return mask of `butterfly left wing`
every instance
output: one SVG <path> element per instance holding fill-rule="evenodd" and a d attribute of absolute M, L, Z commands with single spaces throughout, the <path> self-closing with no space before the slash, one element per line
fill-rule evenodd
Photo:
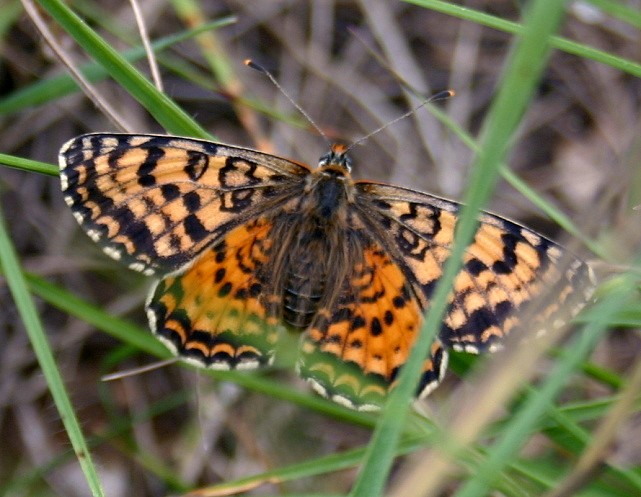
<path fill-rule="evenodd" d="M 309 170 L 306 166 L 256 151 L 195 139 L 158 135 L 88 134 L 72 139 L 62 147 L 59 158 L 61 184 L 65 200 L 80 224 L 94 241 L 98 243 L 108 255 L 127 264 L 130 268 L 149 274 L 174 271 L 191 261 L 209 245 L 243 222 L 273 209 L 285 196 L 298 194 Z"/>
<path fill-rule="evenodd" d="M 232 230 L 218 242 L 209 247 L 189 266 L 160 280 L 150 294 L 146 307 L 152 332 L 172 350 L 183 359 L 201 366 L 216 369 L 248 369 L 271 363 L 279 333 L 279 300 L 266 294 L 270 276 L 264 270 L 272 255 L 271 222 L 265 218 L 258 218 Z"/>
<path fill-rule="evenodd" d="M 492 214 L 481 213 L 478 228 L 472 243 L 465 251 L 462 269 L 455 279 L 439 337 L 445 347 L 474 353 L 497 348 L 505 335 L 517 329 L 528 327 L 536 332 L 558 327 L 578 312 L 591 295 L 594 285 L 594 275 L 587 264 L 535 232 Z M 363 211 L 377 237 L 401 267 L 419 301 L 421 312 L 428 310 L 432 293 L 442 274 L 443 267 L 450 254 L 460 204 L 426 194 L 398 187 L 359 181 L 356 186 Z M 538 306 L 540 310 L 527 324 L 521 321 L 525 307 L 544 297 L 546 301 Z"/>

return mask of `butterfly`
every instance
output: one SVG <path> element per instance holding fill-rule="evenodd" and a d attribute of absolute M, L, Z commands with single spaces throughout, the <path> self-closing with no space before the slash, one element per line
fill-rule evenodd
<path fill-rule="evenodd" d="M 134 270 L 159 277 L 145 304 L 151 331 L 182 359 L 212 369 L 251 369 L 271 364 L 285 334 L 299 337 L 297 371 L 321 394 L 341 404 L 359 410 L 377 410 L 394 383 L 414 343 L 452 247 L 460 204 L 424 193 L 392 185 L 351 179 L 352 162 L 344 145 L 334 145 L 314 169 L 302 163 L 248 149 L 196 139 L 170 136 L 98 133 L 79 136 L 66 143 L 60 151 L 60 179 L 65 200 L 83 229 L 108 255 Z M 579 310 L 590 296 L 594 281 L 589 266 L 540 234 L 498 216 L 482 212 L 473 242 L 466 248 L 463 265 L 454 282 L 443 322 L 424 364 L 416 395 L 421 398 L 431 392 L 444 377 L 449 349 L 477 353 L 498 348 L 503 337 L 523 327 L 557 327 Z M 523 307 L 544 293 L 553 296 L 542 311 L 523 324 Z"/>

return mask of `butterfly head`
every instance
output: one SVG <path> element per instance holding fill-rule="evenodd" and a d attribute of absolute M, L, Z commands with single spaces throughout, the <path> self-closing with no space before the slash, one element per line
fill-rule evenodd
<path fill-rule="evenodd" d="M 352 162 L 351 158 L 347 155 L 348 147 L 343 144 L 333 144 L 331 147 L 329 152 L 320 158 L 318 166 L 319 168 L 330 169 L 338 169 L 348 173 L 351 172 Z"/>

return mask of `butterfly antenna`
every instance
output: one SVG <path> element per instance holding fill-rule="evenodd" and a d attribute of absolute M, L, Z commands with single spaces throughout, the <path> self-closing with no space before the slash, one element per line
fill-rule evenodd
<path fill-rule="evenodd" d="M 287 99 L 306 119 L 313 127 L 326 141 L 329 145 L 331 142 L 327 136 L 306 111 L 294 100 L 278 82 L 274 76 L 265 68 L 256 63 L 250 59 L 246 59 L 243 63 L 247 66 L 262 73 L 269 78 L 269 79 L 274 85 Z"/>
<path fill-rule="evenodd" d="M 384 124 L 378 128 L 357 140 L 348 146 L 345 150 L 346 152 L 392 125 L 412 115 L 429 103 L 449 98 L 455 95 L 454 90 L 444 90 L 433 95 L 419 104 L 419 105 L 400 116 Z"/>
<path fill-rule="evenodd" d="M 422 94 L 393 69 L 381 54 L 373 47 L 354 29 L 348 27 L 348 31 L 363 45 L 370 55 L 385 69 L 394 76 L 400 86 L 419 98 L 424 98 Z M 385 124 L 376 130 L 361 138 L 349 146 L 346 151 L 356 145 L 361 143 L 367 139 L 391 125 L 411 115 L 427 104 L 431 102 L 444 99 L 449 98 L 455 95 L 454 90 L 447 90 L 438 93 L 423 101 L 420 105 L 401 116 Z"/>

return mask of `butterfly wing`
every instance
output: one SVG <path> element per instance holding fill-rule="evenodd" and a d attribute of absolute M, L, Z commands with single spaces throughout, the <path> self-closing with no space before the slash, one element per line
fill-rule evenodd
<path fill-rule="evenodd" d="M 270 236 L 272 225 L 266 218 L 257 218 L 233 229 L 220 240 L 204 250 L 194 263 L 181 272 L 167 276 L 158 282 L 146 304 L 151 330 L 172 350 L 182 358 L 198 365 L 215 369 L 245 369 L 254 368 L 271 362 L 279 333 L 279 303 L 265 295 L 268 285 L 269 277 L 264 270 L 271 256 L 272 240 Z"/>
<path fill-rule="evenodd" d="M 376 410 L 382 404 L 389 389 L 393 387 L 400 368 L 406 361 L 423 319 L 418 300 L 413 295 L 407 279 L 401 269 L 379 244 L 369 241 L 364 244 L 358 255 L 354 255 L 355 263 L 350 277 L 346 279 L 332 306 L 328 308 L 321 308 L 303 338 L 298 368 L 301 376 L 309 381 L 320 394 L 346 406 L 360 410 Z M 424 369 L 417 392 L 419 396 L 427 395 L 441 380 L 446 369 L 447 355 L 438 340 L 432 346 L 430 357 L 425 360 Z"/>
<path fill-rule="evenodd" d="M 100 244 L 107 254 L 146 274 L 165 273 L 176 270 L 191 261 L 208 246 L 238 225 L 275 207 L 282 198 L 299 191 L 309 170 L 306 166 L 259 152 L 200 140 L 159 135 L 89 134 L 72 139 L 62 147 L 59 157 L 61 182 L 65 200 L 81 225 L 93 240 Z"/>
<path fill-rule="evenodd" d="M 515 330 L 527 326 L 537 332 L 550 327 L 559 327 L 583 306 L 592 293 L 594 278 L 590 267 L 549 240 L 530 230 L 492 214 L 482 213 L 479 218 L 479 226 L 472 242 L 465 252 L 462 269 L 456 277 L 439 338 L 445 347 L 476 353 L 497 348 L 502 337 Z M 356 186 L 365 216 L 383 245 L 402 268 L 423 311 L 429 308 L 430 298 L 451 251 L 459 208 L 459 204 L 426 194 L 398 187 L 359 181 Z M 531 319 L 525 324 L 521 319 L 525 306 L 546 296 L 546 300 L 535 315 L 527 314 Z"/>

